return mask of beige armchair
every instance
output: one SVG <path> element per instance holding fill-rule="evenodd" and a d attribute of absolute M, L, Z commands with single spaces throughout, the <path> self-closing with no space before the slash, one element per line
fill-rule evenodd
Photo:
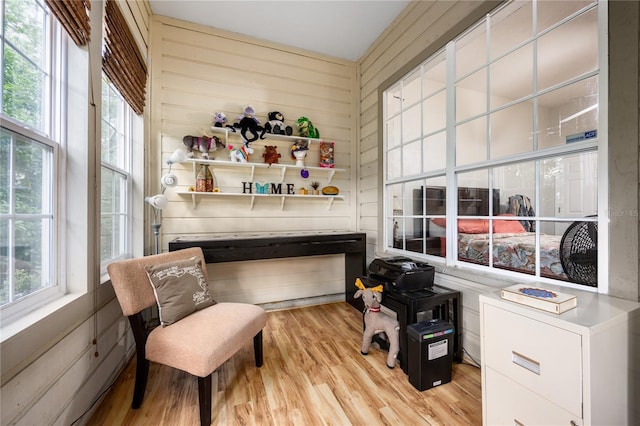
<path fill-rule="evenodd" d="M 132 405 L 133 409 L 139 408 L 143 401 L 150 361 L 177 368 L 198 377 L 200 417 L 201 425 L 209 425 L 211 421 L 212 397 L 212 373 L 253 338 L 256 367 L 261 367 L 263 361 L 262 346 L 262 330 L 266 324 L 266 314 L 263 309 L 254 305 L 241 303 L 217 303 L 197 311 L 167 326 L 159 326 L 148 332 L 141 311 L 157 303 L 153 288 L 145 267 L 197 257 L 200 261 L 202 272 L 207 283 L 207 273 L 202 250 L 196 247 L 172 252 L 115 262 L 108 265 L 108 271 L 117 297 L 124 315 L 128 316 L 135 340 L 137 353 L 136 376 Z"/>

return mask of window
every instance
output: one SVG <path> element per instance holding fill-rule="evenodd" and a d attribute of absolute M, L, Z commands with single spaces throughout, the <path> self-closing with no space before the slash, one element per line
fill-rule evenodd
<path fill-rule="evenodd" d="M 58 156 L 61 127 L 61 87 L 60 79 L 64 62 L 62 34 L 41 1 L 5 0 L 0 11 L 1 53 L 2 73 L 0 77 L 2 92 L 0 99 L 2 124 L 0 134 L 0 296 L 4 321 L 16 310 L 27 306 L 34 306 L 61 290 L 57 280 L 55 255 L 57 246 L 56 234 L 57 202 L 55 192 L 59 167 Z"/>
<path fill-rule="evenodd" d="M 486 269 L 517 277 L 527 275 L 537 280 L 550 280 L 597 287 L 598 171 L 601 167 L 598 152 L 606 148 L 606 128 L 599 128 L 601 105 L 607 104 L 601 85 L 600 64 L 606 48 L 598 36 L 598 14 L 602 12 L 596 2 L 519 1 L 504 4 L 383 92 L 384 146 L 384 223 L 385 247 L 387 251 L 444 258 L 449 265 Z"/>
<path fill-rule="evenodd" d="M 106 271 L 106 264 L 115 259 L 124 257 L 130 250 L 130 215 L 131 173 L 131 108 L 103 73 L 102 84 L 102 126 L 101 157 L 102 161 L 101 172 L 101 233 L 100 252 L 101 268 Z"/>

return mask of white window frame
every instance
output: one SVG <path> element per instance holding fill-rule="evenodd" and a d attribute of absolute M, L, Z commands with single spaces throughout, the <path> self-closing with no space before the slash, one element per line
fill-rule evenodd
<path fill-rule="evenodd" d="M 457 166 L 455 162 L 456 145 L 455 94 L 455 60 L 455 42 L 466 33 L 449 42 L 446 47 L 433 54 L 420 65 L 410 71 L 393 83 L 383 93 L 382 102 L 383 124 L 389 117 L 387 97 L 403 86 L 402 82 L 438 55 L 446 54 L 447 80 L 446 84 L 447 98 L 447 121 L 446 125 L 447 151 L 446 169 L 426 172 L 422 166 L 422 173 L 417 176 L 402 176 L 389 179 L 388 170 L 389 165 L 386 123 L 383 127 L 383 168 L 382 239 L 383 250 L 390 253 L 406 255 L 436 262 L 444 262 L 448 266 L 493 273 L 506 277 L 515 278 L 527 281 L 547 281 L 566 286 L 606 293 L 608 289 L 607 277 L 608 273 L 608 222 L 605 215 L 608 210 L 607 181 L 607 123 L 607 105 L 608 101 L 607 84 L 607 6 L 605 2 L 598 2 L 598 42 L 599 73 L 597 71 L 599 105 L 597 142 L 589 141 L 569 146 L 568 145 L 512 156 L 505 160 L 492 160 Z M 457 245 L 458 230 L 456 226 L 447 227 L 446 242 L 446 258 L 422 254 L 404 249 L 394 248 L 393 236 L 394 232 L 390 228 L 394 222 L 390 208 L 389 189 L 391 185 L 403 184 L 402 195 L 404 199 L 408 197 L 403 183 L 424 182 L 430 178 L 439 177 L 445 179 L 447 190 L 447 202 L 446 217 L 454 220 L 458 219 L 457 180 L 458 174 L 466 171 L 485 170 L 489 172 L 489 190 L 492 191 L 491 168 L 512 162 L 537 160 L 577 152 L 590 150 L 598 152 L 598 231 L 599 235 L 598 254 L 598 289 L 561 281 L 493 268 L 491 261 L 488 266 L 480 266 L 458 260 Z M 470 27 L 468 32 L 485 22 L 486 17 L 481 22 Z M 400 108 L 400 121 L 403 113 L 409 108 Z M 535 220 L 554 219 L 537 216 Z M 539 258 L 537 258 L 537 273 L 540 268 Z M 488 109 L 484 115 L 488 117 L 492 112 Z M 403 212 L 403 218 L 410 216 Z M 400 144 L 406 144 L 402 138 Z M 425 136 L 421 130 L 420 135 Z M 404 170 L 401 163 L 400 169 Z"/>
<path fill-rule="evenodd" d="M 102 259 L 101 249 L 100 252 L 101 261 L 100 268 L 101 275 L 105 276 L 107 272 L 106 267 L 108 263 L 131 256 L 132 250 L 132 227 L 133 219 L 132 215 L 133 169 L 132 151 L 133 141 L 133 110 L 103 72 L 102 75 L 102 81 L 108 86 L 110 91 L 119 98 L 123 111 L 123 128 L 115 130 L 122 135 L 123 146 L 121 147 L 124 153 L 124 167 L 119 167 L 106 161 L 101 158 L 101 170 L 108 170 L 123 177 L 125 184 L 124 204 L 123 211 L 110 213 L 101 211 L 101 217 L 108 216 L 116 217 L 119 216 L 125 216 L 125 228 L 117 235 L 111 235 L 112 239 L 118 239 L 123 250 L 118 256 L 107 259 Z M 102 126 L 113 127 L 104 123 L 104 110 L 102 116 Z M 108 94 L 102 93 L 103 98 Z M 102 230 L 100 234 L 102 240 Z"/>
<path fill-rule="evenodd" d="M 45 7 L 46 15 L 44 21 L 46 42 L 44 46 L 46 57 L 44 71 L 46 75 L 44 86 L 44 101 L 43 128 L 35 129 L 0 112 L 3 127 L 10 131 L 52 148 L 53 152 L 52 170 L 49 179 L 52 197 L 52 231 L 47 244 L 50 248 L 48 263 L 51 267 L 49 273 L 51 285 L 18 300 L 10 302 L 0 308 L 3 324 L 8 324 L 29 313 L 64 295 L 66 291 L 65 269 L 61 267 L 62 258 L 59 254 L 62 246 L 60 218 L 60 195 L 64 185 L 64 169 L 61 153 L 64 149 L 62 142 L 65 131 L 66 109 L 65 84 L 67 68 L 67 52 L 66 45 L 68 38 L 51 13 Z M 1 21 L 4 26 L 5 10 L 3 4 Z M 4 33 L 2 39 L 4 53 Z"/>

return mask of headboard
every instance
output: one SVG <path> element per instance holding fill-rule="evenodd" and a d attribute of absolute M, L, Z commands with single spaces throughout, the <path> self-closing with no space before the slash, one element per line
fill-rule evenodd
<path fill-rule="evenodd" d="M 442 186 L 427 186 L 423 192 L 423 187 L 414 189 L 413 199 L 414 203 L 413 208 L 413 214 L 418 216 L 429 215 L 442 215 L 446 214 L 446 187 Z M 489 216 L 489 188 L 458 187 L 458 214 L 461 216 Z M 492 206 L 493 214 L 496 216 L 500 214 L 500 189 L 493 189 L 492 194 L 493 202 Z M 415 237 L 421 237 L 424 235 L 422 227 L 423 222 L 422 219 L 417 218 L 414 223 Z M 426 212 L 423 212 L 423 205 L 426 205 Z M 423 193 L 426 198 L 425 203 L 423 203 Z"/>

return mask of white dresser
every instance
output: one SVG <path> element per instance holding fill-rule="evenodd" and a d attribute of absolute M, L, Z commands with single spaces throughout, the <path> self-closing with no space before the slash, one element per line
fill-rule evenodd
<path fill-rule="evenodd" d="M 546 312 L 501 299 L 498 292 L 480 296 L 482 392 L 483 424 L 491 425 L 640 425 L 640 304 L 607 296 L 548 285 L 543 286 L 548 289 L 577 295 L 579 304 L 576 308 L 559 315 Z"/>

